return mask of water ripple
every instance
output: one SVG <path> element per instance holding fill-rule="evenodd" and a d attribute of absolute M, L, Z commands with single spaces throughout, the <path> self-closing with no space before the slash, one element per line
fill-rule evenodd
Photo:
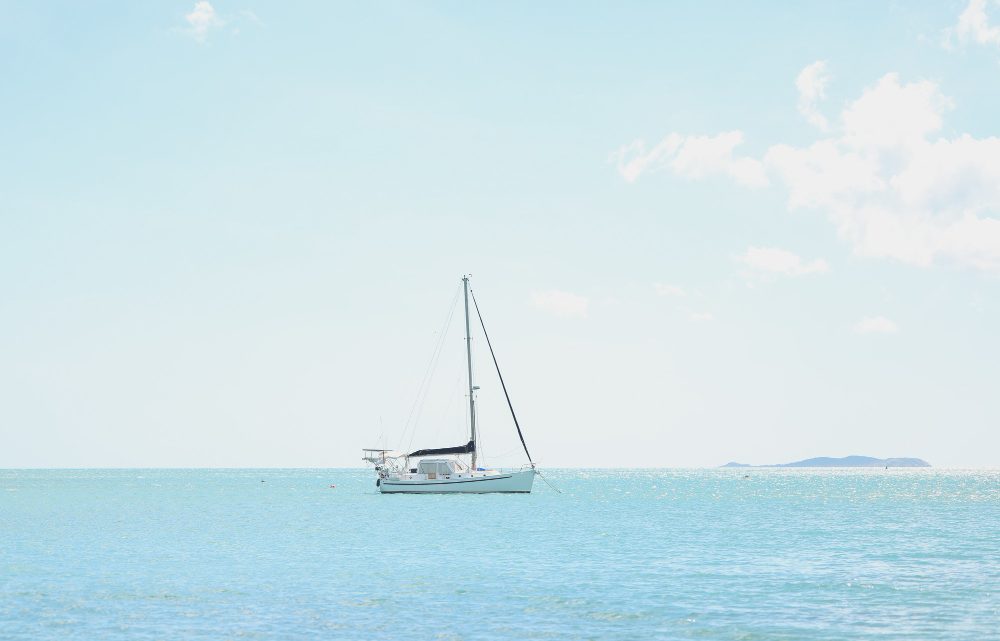
<path fill-rule="evenodd" d="M 0 637 L 11 639 L 527 639 L 989 639 L 1000 629 L 1000 472 L 990 471 L 922 470 L 774 470 L 551 470 L 546 476 L 565 493 L 558 495 L 541 485 L 531 496 L 380 496 L 369 473 L 355 470 L 0 470 Z"/>

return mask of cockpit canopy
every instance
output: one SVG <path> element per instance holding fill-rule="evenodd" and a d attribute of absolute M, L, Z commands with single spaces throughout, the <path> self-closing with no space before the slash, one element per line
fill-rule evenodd
<path fill-rule="evenodd" d="M 466 471 L 468 468 L 459 461 L 448 459 L 424 459 L 419 462 L 418 471 L 422 474 L 449 475 Z"/>

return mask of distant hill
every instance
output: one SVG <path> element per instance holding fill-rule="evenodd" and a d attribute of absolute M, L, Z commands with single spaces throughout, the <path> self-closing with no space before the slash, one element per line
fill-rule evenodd
<path fill-rule="evenodd" d="M 789 463 L 756 466 L 754 465 L 735 462 L 730 462 L 722 466 L 728 468 L 759 467 L 932 467 L 929 463 L 919 458 L 890 458 L 882 459 L 865 456 L 853 455 L 839 458 L 829 457 L 817 457 Z"/>

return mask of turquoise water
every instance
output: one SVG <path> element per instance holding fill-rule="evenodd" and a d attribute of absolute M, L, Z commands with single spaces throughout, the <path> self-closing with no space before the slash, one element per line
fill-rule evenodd
<path fill-rule="evenodd" d="M 0 470 L 0 639 L 35 639 L 744 639 L 1000 639 L 1000 472 L 897 470 L 808 471 L 796 470 L 739 470 L 551 471 L 546 476 L 565 493 L 556 494 L 539 481 L 532 495 L 380 496 L 370 473 L 352 470 Z"/>

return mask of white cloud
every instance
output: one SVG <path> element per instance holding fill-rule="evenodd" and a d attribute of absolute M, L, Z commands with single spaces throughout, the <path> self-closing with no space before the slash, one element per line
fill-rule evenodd
<path fill-rule="evenodd" d="M 536 307 L 558 316 L 567 317 L 587 317 L 590 300 L 586 297 L 567 292 L 556 290 L 547 291 L 536 291 L 531 294 L 532 302 Z"/>
<path fill-rule="evenodd" d="M 897 73 L 888 73 L 842 110 L 836 131 L 805 146 L 773 144 L 760 159 L 738 158 L 768 173 L 753 182 L 766 185 L 769 174 L 785 186 L 789 210 L 808 208 L 823 211 L 858 255 L 892 259 L 923 267 L 945 260 L 1000 274 L 1000 153 L 1000 137 L 975 138 L 967 134 L 950 137 L 941 136 L 945 115 L 954 106 L 934 82 L 926 80 L 902 83 Z M 664 153 L 640 167 L 632 164 L 641 156 L 634 147 L 618 150 L 619 172 L 632 180 L 645 171 L 674 162 L 679 152 Z M 716 154 L 714 158 L 733 158 L 730 151 L 743 138 L 730 131 L 715 137 L 731 143 L 728 156 Z M 671 169 L 692 179 L 711 172 Z M 672 134 L 679 150 L 691 137 Z"/>
<path fill-rule="evenodd" d="M 797 276 L 818 273 L 824 273 L 829 271 L 829 266 L 825 260 L 817 259 L 807 262 L 795 253 L 786 250 L 775 248 L 750 246 L 738 259 L 744 265 L 758 274 Z"/>
<path fill-rule="evenodd" d="M 1000 45 L 1000 27 L 991 26 L 987 10 L 988 0 L 970 0 L 969 4 L 960 15 L 956 26 L 946 31 L 946 44 L 950 44 L 952 36 L 957 37 L 958 41 L 964 44 L 971 42 L 984 45 Z M 993 5 L 1000 5 L 1000 2 L 994 2 Z"/>
<path fill-rule="evenodd" d="M 861 334 L 890 334 L 895 333 L 899 330 L 894 322 L 882 316 L 877 316 L 873 317 L 866 317 L 854 325 L 854 332 Z"/>
<path fill-rule="evenodd" d="M 653 286 L 657 294 L 661 296 L 673 296 L 680 297 L 685 296 L 685 292 L 681 287 L 674 285 L 659 283 L 654 283 Z"/>
<path fill-rule="evenodd" d="M 819 141 L 803 149 L 777 144 L 766 153 L 765 165 L 780 176 L 788 189 L 790 208 L 814 207 L 825 211 L 857 254 L 895 259 L 907 263 L 927 266 L 942 258 L 989 271 L 1000 271 L 1000 221 L 988 214 L 1000 212 L 1000 138 L 977 139 L 965 134 L 954 138 L 935 137 L 943 125 L 943 114 L 952 108 L 952 101 L 941 94 L 936 84 L 925 80 L 902 85 L 897 74 L 887 74 L 843 111 L 841 135 Z"/>
<path fill-rule="evenodd" d="M 241 10 L 239 13 L 241 17 L 246 19 L 247 21 L 263 26 L 264 24 L 262 20 L 251 10 Z"/>
<path fill-rule="evenodd" d="M 657 164 L 665 157 L 673 154 L 681 144 L 683 137 L 672 133 L 646 153 L 645 144 L 642 140 L 637 140 L 628 145 L 622 147 L 611 155 L 610 160 L 616 161 L 619 173 L 627 181 L 631 183 L 638 179 L 642 174 L 657 168 Z"/>
<path fill-rule="evenodd" d="M 189 13 L 185 15 L 185 19 L 189 26 L 186 32 L 200 43 L 204 43 L 207 39 L 210 30 L 221 27 L 226 23 L 218 16 L 213 6 L 206 0 L 200 0 L 194 4 L 193 10 Z"/>
<path fill-rule="evenodd" d="M 689 315 L 690 320 L 697 322 L 709 322 L 714 320 L 714 315 L 708 312 L 690 312 Z"/>
<path fill-rule="evenodd" d="M 898 73 L 888 73 L 883 76 L 874 87 L 865 90 L 860 97 L 848 106 L 842 113 L 843 129 L 842 142 L 849 147 L 865 151 L 897 150 L 908 151 L 925 142 L 928 135 L 941 129 L 945 112 L 953 108 L 953 102 L 942 94 L 936 84 L 926 79 L 902 85 Z"/>
<path fill-rule="evenodd" d="M 733 150 L 744 141 L 741 131 L 730 131 L 711 136 L 670 134 L 647 152 L 643 141 L 639 140 L 622 147 L 610 156 L 616 162 L 619 173 L 629 182 L 633 182 L 645 173 L 666 169 L 682 177 L 693 179 L 700 179 L 715 175 L 728 175 L 738 183 L 748 187 L 762 187 L 769 184 L 762 164 L 759 160 L 748 157 L 734 157 Z"/>
<path fill-rule="evenodd" d="M 799 94 L 798 109 L 801 115 L 811 124 L 824 131 L 829 129 L 827 118 L 818 111 L 818 105 L 826 96 L 826 87 L 829 81 L 829 75 L 826 68 L 826 62 L 821 60 L 813 63 L 802 69 L 796 79 L 796 86 Z"/>

